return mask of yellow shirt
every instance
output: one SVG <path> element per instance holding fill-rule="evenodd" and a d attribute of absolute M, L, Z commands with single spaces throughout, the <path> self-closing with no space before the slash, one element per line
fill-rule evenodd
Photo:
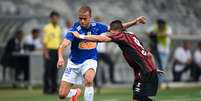
<path fill-rule="evenodd" d="M 44 34 L 43 38 L 43 42 L 46 46 L 48 49 L 57 49 L 58 48 L 61 41 L 61 29 L 59 25 L 54 26 L 52 23 L 50 23 L 46 25 L 43 29 Z"/>

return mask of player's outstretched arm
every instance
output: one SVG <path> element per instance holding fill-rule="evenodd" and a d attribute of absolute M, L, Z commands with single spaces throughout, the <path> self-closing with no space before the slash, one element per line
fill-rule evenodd
<path fill-rule="evenodd" d="M 58 55 L 57 68 L 63 68 L 65 63 L 64 60 L 64 58 L 63 57 L 65 48 L 70 45 L 70 41 L 66 39 L 64 39 L 60 45 L 58 49 Z"/>
<path fill-rule="evenodd" d="M 72 33 L 76 38 L 83 39 L 90 41 L 101 42 L 107 42 L 113 40 L 106 35 L 81 35 L 77 32 L 72 32 Z"/>
<path fill-rule="evenodd" d="M 125 29 L 126 29 L 134 25 L 141 24 L 145 24 L 146 22 L 146 18 L 143 16 L 141 16 L 137 18 L 126 23 L 123 23 L 124 30 Z"/>

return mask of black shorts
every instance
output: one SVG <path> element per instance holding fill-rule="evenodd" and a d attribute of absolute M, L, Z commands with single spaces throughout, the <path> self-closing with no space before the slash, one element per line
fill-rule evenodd
<path fill-rule="evenodd" d="M 135 80 L 133 86 L 133 99 L 138 99 L 140 96 L 141 98 L 144 97 L 155 96 L 157 92 L 158 86 L 158 77 L 156 72 L 151 72 L 153 73 L 149 73 L 143 76 L 142 79 L 138 80 Z"/>

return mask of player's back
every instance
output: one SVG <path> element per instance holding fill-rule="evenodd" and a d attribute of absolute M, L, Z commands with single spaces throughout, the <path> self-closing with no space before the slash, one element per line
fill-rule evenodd
<path fill-rule="evenodd" d="M 147 52 L 144 48 L 140 43 L 135 34 L 131 33 L 124 32 L 116 34 L 111 34 L 110 36 L 115 43 L 117 43 L 123 52 L 123 54 L 125 58 L 129 65 L 135 69 L 136 68 L 137 70 L 138 68 L 141 73 L 145 73 L 149 72 L 156 71 L 155 65 L 153 63 L 150 56 L 149 56 Z"/>

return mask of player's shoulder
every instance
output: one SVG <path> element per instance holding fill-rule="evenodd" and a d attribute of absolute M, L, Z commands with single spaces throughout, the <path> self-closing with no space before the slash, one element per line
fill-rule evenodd
<path fill-rule="evenodd" d="M 91 21 L 91 26 L 94 27 L 98 27 L 107 26 L 105 23 L 93 21 L 92 23 Z"/>
<path fill-rule="evenodd" d="M 133 32 L 127 31 L 122 32 L 125 33 L 129 35 L 137 37 L 135 36 L 137 35 Z"/>
<path fill-rule="evenodd" d="M 79 21 L 76 21 L 70 29 L 73 29 L 78 31 L 82 29 L 81 28 Z"/>

